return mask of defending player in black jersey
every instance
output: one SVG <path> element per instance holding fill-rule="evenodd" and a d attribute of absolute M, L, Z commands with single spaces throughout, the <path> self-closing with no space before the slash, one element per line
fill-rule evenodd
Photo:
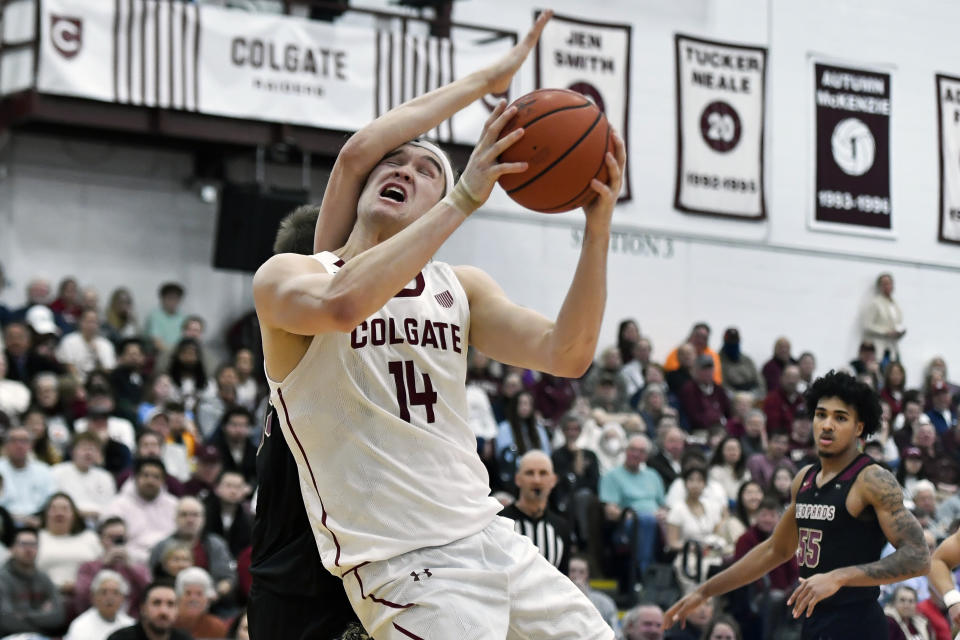
<path fill-rule="evenodd" d="M 280 430 L 281 422 L 270 406 L 256 460 L 258 483 L 257 507 L 252 534 L 253 547 L 251 563 L 252 585 L 248 610 L 249 633 L 252 640 L 350 640 L 367 638 L 348 601 L 341 580 L 331 574 L 323 567 L 302 499 L 296 463 Z M 274 248 L 275 252 L 311 254 L 319 208 L 305 206 L 288 215 L 282 223 Z"/>
<path fill-rule="evenodd" d="M 888 632 L 884 614 L 877 602 L 879 584 L 898 582 L 927 572 L 930 562 L 920 525 L 903 505 L 902 490 L 891 473 L 858 451 L 860 440 L 879 429 L 880 409 L 876 393 L 848 374 L 831 372 L 813 383 L 806 397 L 808 408 L 814 415 L 813 428 L 819 463 L 802 468 L 793 481 L 791 504 L 772 535 L 728 569 L 715 576 L 675 604 L 665 614 L 664 629 L 678 620 L 683 624 L 687 615 L 709 597 L 720 595 L 755 580 L 796 554 L 800 565 L 800 584 L 787 601 L 795 617 L 804 617 L 803 640 L 846 640 L 852 638 L 886 638 Z M 890 541 L 897 551 L 881 560 L 880 553 L 885 541 Z"/>

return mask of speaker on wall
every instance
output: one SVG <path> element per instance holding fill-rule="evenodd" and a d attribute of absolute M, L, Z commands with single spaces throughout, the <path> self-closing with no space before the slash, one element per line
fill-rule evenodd
<path fill-rule="evenodd" d="M 297 190 L 266 188 L 256 184 L 243 184 L 225 183 L 220 194 L 213 263 L 214 268 L 244 271 L 252 273 L 272 255 L 272 248 L 279 225 L 283 218 L 299 206 L 308 202 L 310 194 L 305 190 Z"/>

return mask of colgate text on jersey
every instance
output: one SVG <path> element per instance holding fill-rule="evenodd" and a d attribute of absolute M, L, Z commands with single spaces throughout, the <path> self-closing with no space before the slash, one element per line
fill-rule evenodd
<path fill-rule="evenodd" d="M 351 331 L 351 347 L 356 350 L 369 346 L 393 345 L 406 343 L 416 346 L 431 347 L 441 350 L 452 350 L 458 354 L 462 352 L 462 330 L 457 324 L 409 317 L 401 321 L 392 317 L 387 319 L 379 318 L 364 321 Z"/>

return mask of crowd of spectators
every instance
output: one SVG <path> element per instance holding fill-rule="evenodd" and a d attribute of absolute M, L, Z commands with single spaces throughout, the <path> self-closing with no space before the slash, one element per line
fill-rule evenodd
<path fill-rule="evenodd" d="M 531 449 L 550 455 L 555 477 L 544 514 L 522 498 L 511 513 L 549 558 L 550 544 L 525 521 L 565 519 L 569 538 L 557 540 L 583 561 L 568 569 L 572 578 L 581 575 L 584 562 L 592 575 L 617 578 L 620 606 L 641 602 L 624 617 L 617 632 L 628 638 L 791 638 L 800 630 L 782 605 L 798 582 L 796 560 L 777 568 L 762 580 L 709 603 L 688 621 L 688 629 L 662 630 L 662 611 L 682 594 L 743 555 L 770 535 L 791 498 L 791 484 L 798 470 L 816 461 L 811 418 L 803 395 L 817 374 L 817 356 L 809 351 L 796 353 L 788 336 L 777 338 L 767 360 L 755 363 L 742 349 L 738 327 L 727 327 L 717 345 L 708 323 L 695 323 L 683 344 L 670 346 L 661 360 L 651 338 L 643 335 L 637 322 L 629 319 L 620 323 L 616 344 L 602 350 L 590 371 L 581 380 L 564 380 L 490 362 L 482 353 L 470 352 L 467 384 L 472 424 L 496 494 L 508 504 L 521 481 L 526 486 Z M 956 529 L 960 518 L 960 425 L 956 422 L 960 388 L 948 379 L 944 358 L 930 359 L 921 381 L 909 386 L 900 359 L 900 342 L 907 331 L 893 295 L 893 277 L 885 273 L 876 280 L 876 294 L 864 314 L 861 343 L 855 355 L 823 354 L 833 368 L 846 370 L 879 392 L 883 409 L 882 429 L 864 444 L 864 452 L 896 473 L 903 487 L 906 502 L 926 531 L 933 547 Z M 923 578 L 882 589 L 894 638 L 901 627 L 909 638 L 929 629 L 929 638 L 952 639 L 942 604 Z M 913 609 L 903 607 L 913 592 Z"/>
<path fill-rule="evenodd" d="M 65 277 L 55 294 L 43 279 L 31 281 L 23 308 L 0 307 L 3 341 L 0 370 L 0 636 L 27 631 L 56 637 L 100 639 L 130 624 L 171 626 L 196 638 L 243 637 L 243 608 L 249 589 L 250 538 L 256 485 L 255 457 L 266 400 L 256 340 L 232 341 L 232 354 L 220 359 L 211 353 L 203 318 L 182 311 L 185 290 L 174 282 L 159 288 L 159 304 L 142 321 L 135 316 L 131 291 L 117 288 L 102 309 L 96 290 Z M 572 380 L 502 365 L 470 349 L 466 384 L 469 420 L 494 493 L 523 532 L 594 601 L 617 633 L 624 638 L 783 638 L 796 631 L 782 604 L 798 580 L 796 561 L 788 562 L 755 584 L 705 604 L 682 631 L 659 629 L 662 608 L 770 535 L 789 499 L 795 471 L 816 460 L 804 393 L 818 371 L 814 353 L 796 353 L 788 337 L 778 338 L 767 361 L 757 364 L 742 351 L 740 330 L 729 326 L 715 344 L 709 324 L 696 322 L 683 344 L 670 346 L 661 361 L 655 345 L 634 320 L 622 321 L 616 344 L 604 349 L 583 379 Z M 903 322 L 892 296 L 892 277 L 881 276 L 857 355 L 845 367 L 882 394 L 883 427 L 863 450 L 896 472 L 906 498 L 934 544 L 956 529 L 960 514 L 960 427 L 957 423 L 958 392 L 941 357 L 930 361 L 923 380 L 910 386 L 898 357 Z M 931 639 L 950 632 L 941 604 L 922 578 L 883 591 L 893 629 L 929 629 Z M 616 580 L 616 602 L 590 587 L 590 576 Z M 615 610 L 639 603 L 618 622 Z M 235 335 L 256 336 L 241 327 Z"/>
<path fill-rule="evenodd" d="M 26 305 L 13 309 L 0 305 L 0 439 L 0 635 L 96 640 L 145 637 L 188 638 L 247 638 L 244 609 L 250 586 L 251 502 L 255 495 L 256 410 L 263 411 L 263 386 L 257 379 L 255 350 L 239 347 L 226 359 L 210 358 L 203 319 L 180 311 L 185 292 L 181 284 L 167 283 L 159 290 L 159 305 L 141 321 L 135 318 L 132 293 L 122 287 L 113 292 L 103 310 L 96 292 L 67 277 L 54 294 L 42 278 L 29 282 Z"/>

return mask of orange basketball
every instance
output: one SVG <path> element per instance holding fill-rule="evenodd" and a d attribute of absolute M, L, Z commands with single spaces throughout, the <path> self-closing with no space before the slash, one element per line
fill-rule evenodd
<path fill-rule="evenodd" d="M 528 162 L 528 169 L 522 173 L 502 175 L 497 182 L 517 204 L 539 212 L 554 213 L 567 211 L 586 205 L 597 195 L 590 185 L 594 177 L 606 183 L 608 174 L 604 158 L 607 151 L 613 151 L 612 132 L 607 119 L 595 104 L 579 93 L 562 89 L 539 89 L 517 99 L 511 104 L 519 110 L 501 133 L 501 138 L 521 126 L 525 130 L 523 137 L 500 156 L 500 162 Z"/>

